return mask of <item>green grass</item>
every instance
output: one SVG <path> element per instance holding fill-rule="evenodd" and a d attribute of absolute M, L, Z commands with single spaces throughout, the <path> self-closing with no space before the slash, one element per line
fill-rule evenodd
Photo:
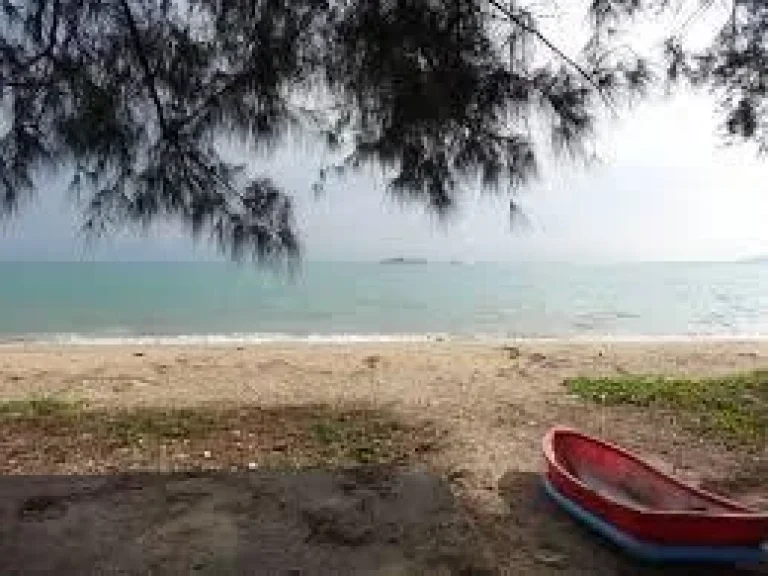
<path fill-rule="evenodd" d="M 631 375 L 601 378 L 579 377 L 567 379 L 565 383 L 570 392 L 584 399 L 610 406 L 623 405 L 677 410 L 687 416 L 686 421 L 701 431 L 715 434 L 734 440 L 753 443 L 764 442 L 768 433 L 768 370 L 719 377 L 695 379 Z"/>
<path fill-rule="evenodd" d="M 339 454 L 346 460 L 350 460 L 362 464 L 369 464 L 386 460 L 386 456 L 391 450 L 391 445 L 395 439 L 407 432 L 398 423 L 384 420 L 368 419 L 364 422 L 342 417 L 322 420 L 313 424 L 311 430 L 315 440 L 331 452 Z"/>
<path fill-rule="evenodd" d="M 84 452 L 118 463 L 128 457 L 120 454 L 153 455 L 161 446 L 166 459 L 173 453 L 183 453 L 193 459 L 206 452 L 212 455 L 203 457 L 207 466 L 216 458 L 227 465 L 246 462 L 289 463 L 293 465 L 382 464 L 419 460 L 423 454 L 437 449 L 434 430 L 426 423 L 417 426 L 405 423 L 389 412 L 350 407 L 346 409 L 321 405 L 311 406 L 263 408 L 256 406 L 231 406 L 183 408 L 141 407 L 111 408 L 89 406 L 86 402 L 70 402 L 54 398 L 44 398 L 0 401 L 0 436 L 16 439 L 16 460 L 23 451 L 30 458 L 36 454 L 43 460 L 50 460 L 55 452 L 62 461 L 79 458 L 78 453 Z"/>
<path fill-rule="evenodd" d="M 0 402 L 0 417 L 12 418 L 16 417 L 31 418 L 63 416 L 67 416 L 77 413 L 82 406 L 82 403 L 66 401 L 50 397 L 35 398 L 19 400 L 11 400 Z"/>
<path fill-rule="evenodd" d="M 217 418 L 216 413 L 184 409 L 170 410 L 135 410 L 122 410 L 103 414 L 101 426 L 106 434 L 125 444 L 135 444 L 145 438 L 163 441 L 200 438 L 225 429 L 227 422 Z"/>
<path fill-rule="evenodd" d="M 143 438 L 153 438 L 161 440 L 168 440 L 199 437 L 220 430 L 226 423 L 218 419 L 216 413 L 211 411 L 176 409 L 120 409 L 108 411 L 101 410 L 95 411 L 91 410 L 82 402 L 67 401 L 51 397 L 35 398 L 0 402 L 0 422 L 9 420 L 38 422 L 42 425 L 72 426 L 84 430 L 97 430 L 101 433 L 112 437 L 124 444 L 134 444 Z"/>

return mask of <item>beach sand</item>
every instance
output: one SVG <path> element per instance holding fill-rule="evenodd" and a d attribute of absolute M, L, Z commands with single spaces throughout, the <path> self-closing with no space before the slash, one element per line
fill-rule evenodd
<path fill-rule="evenodd" d="M 413 432 L 412 437 L 425 445 L 422 455 L 406 462 L 447 487 L 474 543 L 484 542 L 479 558 L 500 573 L 536 574 L 561 573 L 634 573 L 616 553 L 594 544 L 566 519 L 542 520 L 555 512 L 542 512 L 534 483 L 541 466 L 540 441 L 545 430 L 556 423 L 574 426 L 621 443 L 688 480 L 716 485 L 752 470 L 748 489 L 730 485 L 729 493 L 761 506 L 768 502 L 768 481 L 755 483 L 755 470 L 768 471 L 768 448 L 749 449 L 706 440 L 680 425 L 673 414 L 630 408 L 600 408 L 569 396 L 563 385 L 564 378 L 579 375 L 654 374 L 707 376 L 768 367 L 768 341 L 623 342 L 537 342 L 507 343 L 446 341 L 425 343 L 277 344 L 210 346 L 62 346 L 18 343 L 0 347 L 0 399 L 6 401 L 45 397 L 86 403 L 88 410 L 107 412 L 119 409 L 207 409 L 258 408 L 262 434 L 280 429 L 282 417 L 318 407 L 402 422 L 429 433 Z M 163 473 L 186 469 L 194 462 L 232 474 L 247 472 L 250 459 L 246 449 L 232 453 L 218 438 L 203 454 L 186 454 L 184 463 L 170 451 L 155 451 L 150 458 L 140 450 L 84 458 L 89 440 L 72 439 L 68 451 L 54 458 L 21 438 L 0 438 L 0 468 L 6 474 L 112 474 L 123 471 Z M 7 498 L 22 498 L 22 490 L 6 476 L 6 488 L 0 487 Z M 24 546 L 18 539 L 12 554 L 22 564 Z M 405 497 L 403 507 L 414 508 Z"/>

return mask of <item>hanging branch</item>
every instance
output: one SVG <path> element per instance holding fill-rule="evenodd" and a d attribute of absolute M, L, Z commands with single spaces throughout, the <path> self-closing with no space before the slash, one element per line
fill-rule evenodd
<path fill-rule="evenodd" d="M 596 90 L 603 100 L 606 105 L 611 111 L 615 111 L 614 105 L 592 75 L 587 72 L 584 68 L 559 48 L 534 26 L 530 25 L 526 21 L 496 0 L 488 0 L 490 4 L 500 11 L 521 29 L 533 35 L 539 40 L 557 56 L 565 62 L 572 68 Z"/>
<path fill-rule="evenodd" d="M 21 67 L 29 69 L 43 59 L 50 56 L 55 46 L 56 38 L 59 22 L 60 4 L 60 0 L 53 0 L 52 11 L 52 20 L 47 39 L 46 44 L 41 51 L 34 55 L 28 60 L 20 65 Z"/>
<path fill-rule="evenodd" d="M 144 73 L 145 81 L 155 108 L 163 137 L 167 137 L 170 133 L 169 127 L 166 121 L 162 104 L 156 86 L 155 78 L 141 42 L 140 34 L 127 0 L 121 0 L 121 4 L 125 15 L 136 54 Z"/>

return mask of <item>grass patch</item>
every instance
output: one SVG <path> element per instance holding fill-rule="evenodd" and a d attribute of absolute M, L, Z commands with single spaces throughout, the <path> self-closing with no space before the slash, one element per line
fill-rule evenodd
<path fill-rule="evenodd" d="M 190 440 L 201 438 L 214 433 L 222 431 L 226 426 L 226 420 L 219 418 L 214 411 L 207 411 L 183 409 L 173 410 L 159 410 L 135 409 L 101 413 L 98 426 L 105 436 L 110 437 L 123 444 L 135 444 L 146 439 L 155 441 Z"/>
<path fill-rule="evenodd" d="M 330 454 L 335 454 L 343 459 L 361 464 L 379 463 L 387 460 L 387 455 L 394 453 L 393 446 L 403 441 L 413 430 L 394 420 L 377 417 L 361 419 L 345 415 L 337 417 L 326 418 L 314 423 L 310 428 L 315 441 L 323 447 Z M 415 452 L 423 450 L 430 442 L 424 442 L 414 447 Z"/>
<path fill-rule="evenodd" d="M 253 406 L 220 406 L 183 409 L 143 408 L 102 409 L 50 399 L 37 399 L 0 403 L 0 472 L 51 473 L 61 470 L 79 470 L 87 463 L 90 471 L 102 470 L 212 467 L 225 469 L 246 467 L 310 467 L 355 464 L 406 464 L 423 460 L 425 453 L 437 450 L 439 434 L 427 423 L 407 423 L 388 411 L 359 408 L 342 409 L 323 405 L 264 408 Z"/>
<path fill-rule="evenodd" d="M 626 405 L 677 410 L 687 415 L 687 420 L 699 430 L 743 442 L 753 443 L 764 442 L 768 433 L 768 370 L 757 371 L 720 377 L 696 379 L 630 375 L 601 378 L 579 377 L 567 379 L 565 384 L 569 391 L 581 398 L 606 405 Z"/>
<path fill-rule="evenodd" d="M 201 437 L 224 426 L 213 410 L 167 409 L 131 409 L 97 410 L 89 409 L 85 403 L 68 401 L 49 397 L 38 398 L 7 401 L 0 403 L 0 423 L 16 422 L 20 424 L 38 425 L 47 430 L 76 428 L 78 431 L 96 433 L 101 437 L 109 437 L 123 444 L 133 444 L 144 438 L 161 440 L 186 439 Z"/>
<path fill-rule="evenodd" d="M 0 418 L 35 418 L 61 416 L 71 415 L 77 413 L 83 404 L 76 402 L 71 402 L 51 397 L 41 397 L 37 398 L 5 401 L 0 403 Z"/>

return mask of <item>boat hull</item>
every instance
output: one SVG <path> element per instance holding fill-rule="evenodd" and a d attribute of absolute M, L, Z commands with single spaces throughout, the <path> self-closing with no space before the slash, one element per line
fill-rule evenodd
<path fill-rule="evenodd" d="M 740 504 L 688 485 L 666 474 L 632 454 L 614 445 L 567 428 L 556 428 L 549 431 L 543 440 L 547 483 L 566 499 L 625 534 L 641 542 L 681 546 L 744 546 L 757 548 L 768 540 L 768 514 L 760 514 Z"/>
<path fill-rule="evenodd" d="M 768 549 L 755 546 L 713 546 L 667 545 L 642 541 L 618 529 L 613 525 L 584 509 L 558 492 L 546 478 L 543 481 L 544 488 L 551 498 L 570 515 L 633 557 L 646 562 L 671 563 L 691 563 L 756 564 L 768 562 Z"/>

